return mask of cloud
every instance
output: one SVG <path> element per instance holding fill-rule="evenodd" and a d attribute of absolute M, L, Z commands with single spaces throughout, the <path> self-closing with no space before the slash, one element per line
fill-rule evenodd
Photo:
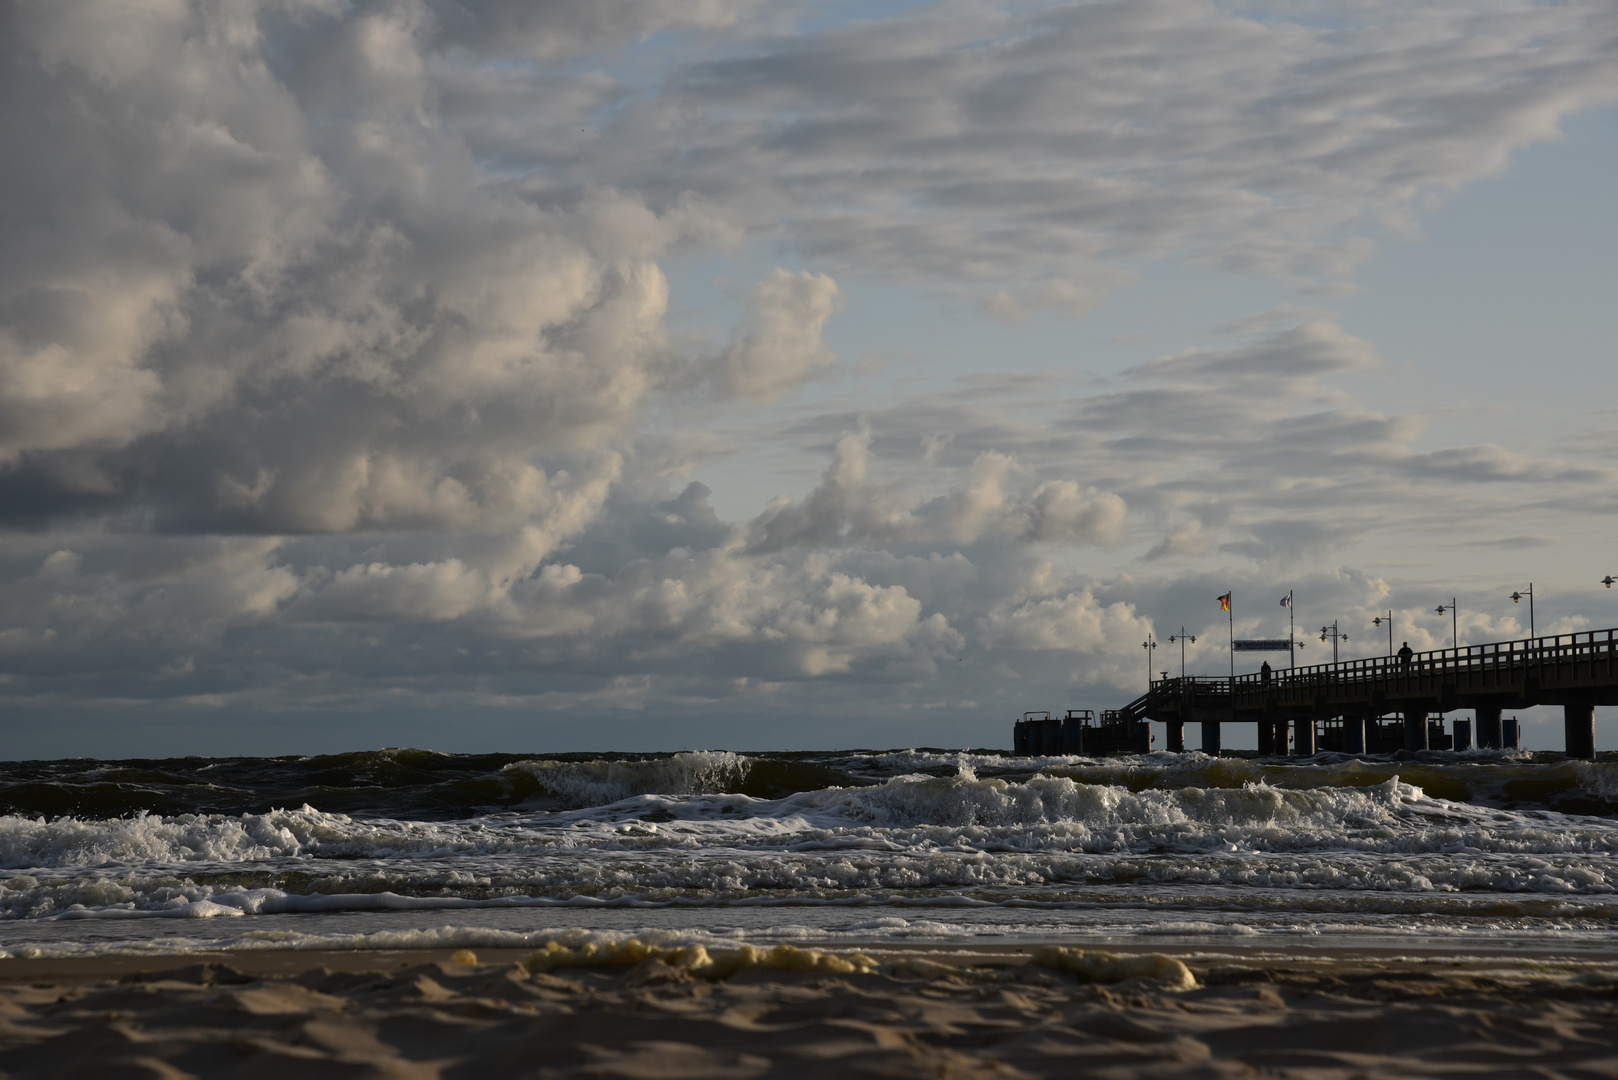
<path fill-rule="evenodd" d="M 737 332 L 715 365 L 714 378 L 723 394 L 761 402 L 771 402 L 813 378 L 824 376 L 835 364 L 835 355 L 825 346 L 821 336 L 827 320 L 842 307 L 842 295 L 834 281 L 826 275 L 807 272 L 795 273 L 777 267 L 760 282 L 750 300 L 750 326 Z"/>
<path fill-rule="evenodd" d="M 1260 379 L 1310 387 L 1320 377 L 1380 367 L 1380 359 L 1370 344 L 1347 334 L 1328 316 L 1320 315 L 1248 344 L 1221 349 L 1195 349 L 1138 366 L 1125 373 L 1143 379 L 1191 381 L 1217 378 L 1228 383 L 1237 380 Z"/>
<path fill-rule="evenodd" d="M 860 413 L 864 434 L 840 442 L 837 465 L 802 502 L 782 501 L 757 524 L 774 543 L 880 543 L 973 544 L 989 538 L 1054 539 L 1054 506 L 1073 507 L 1071 543 L 1116 544 L 1144 562 L 1229 555 L 1275 567 L 1317 565 L 1373 536 L 1414 535 L 1412 522 L 1442 530 L 1487 528 L 1511 537 L 1544 526 L 1540 495 L 1552 484 L 1564 509 L 1588 516 L 1605 513 L 1606 466 L 1481 444 L 1428 448 L 1427 416 L 1373 411 L 1359 402 L 1355 379 L 1383 370 L 1376 351 L 1318 310 L 1267 312 L 1235 327 L 1249 336 L 1238 344 L 1189 349 L 1139 365 L 1111 383 L 1074 385 L 1036 378 L 963 379 L 953 387 L 923 390 Z M 799 426 L 807 447 L 850 417 L 834 413 Z M 867 478 L 879 447 L 888 479 L 877 485 Z M 930 498 L 922 484 L 942 473 L 957 477 Z M 816 538 L 793 530 L 806 516 L 825 525 Z M 863 532 L 850 524 L 857 519 L 883 523 Z"/>
<path fill-rule="evenodd" d="M 1472 482 L 1524 482 L 1546 484 L 1611 481 L 1616 476 L 1611 469 L 1576 464 L 1552 459 L 1536 458 L 1493 444 L 1448 448 L 1411 455 L 1400 464 L 1409 475 L 1430 479 Z"/>
<path fill-rule="evenodd" d="M 10 706 L 138 701 L 374 709 L 389 701 L 647 709 L 813 701 L 866 717 L 888 700 L 1005 701 L 1036 686 L 1130 692 L 1154 618 L 1201 619 L 1210 595 L 1294 574 L 1350 614 L 1393 600 L 1381 579 L 1321 568 L 1370 533 L 1486 520 L 1508 548 L 1579 517 L 1610 512 L 1611 469 L 1514 446 L 1444 443 L 1417 409 L 1368 405 L 1353 380 L 1384 371 L 1377 350 L 1319 307 L 1284 307 L 1229 324 L 1221 337 L 1106 380 L 993 365 L 951 381 L 931 368 L 869 400 L 845 389 L 825 333 L 847 298 L 876 278 L 908 281 L 1003 320 L 1048 308 L 1080 315 L 1157 260 L 1191 260 L 1326 292 L 1343 288 L 1377 228 L 1413 229 L 1417 213 L 1618 88 L 1606 8 L 1344 9 L 1329 20 L 1236 12 L 1213 4 L 941 5 L 806 33 L 754 3 L 257 0 L 124 6 L 69 1 L 11 6 L 0 39 L 0 138 L 15 148 L 0 181 L 0 691 Z M 739 325 L 704 336 L 671 298 L 670 260 L 768 249 L 775 266 L 752 283 Z M 1557 506 L 1524 509 L 1533 486 L 1556 485 Z M 771 470 L 784 459 L 813 462 L 798 484 Z M 712 490 L 739 472 L 765 495 Z M 1129 575 L 1172 556 L 1174 580 Z"/>
<path fill-rule="evenodd" d="M 1128 509 L 1123 499 L 1115 494 L 1082 488 L 1070 479 L 1043 483 L 1019 512 L 1027 522 L 1018 532 L 1019 538 L 1034 541 L 1076 544 L 1089 543 L 1114 544 L 1122 537 Z"/>
<path fill-rule="evenodd" d="M 1113 544 L 1121 537 L 1128 508 L 1120 497 L 1066 480 L 1047 481 L 1025 495 L 1010 491 L 1022 469 L 1014 457 L 994 451 L 983 452 L 971 464 L 959 485 L 928 500 L 899 486 L 877 484 L 869 481 L 871 430 L 867 427 L 839 438 L 834 458 L 817 487 L 800 502 L 778 497 L 749 527 L 749 549 L 768 552 L 792 547 L 914 543 L 971 545 L 987 538 L 1003 537 L 1030 543 Z"/>
<path fill-rule="evenodd" d="M 666 199 L 694 189 L 726 206 L 757 235 L 775 236 L 839 270 L 905 278 L 976 294 L 990 312 L 1009 319 L 1041 306 L 1082 310 L 1132 276 L 1134 260 L 1174 257 L 1340 292 L 1374 246 L 1366 233 L 1373 224 L 1413 231 L 1416 213 L 1465 183 L 1503 168 L 1515 148 L 1556 135 L 1563 115 L 1618 94 L 1609 52 L 1615 17 L 1605 6 L 1510 6 L 1483 16 L 1460 6 L 1338 8 L 1325 20 L 1289 18 L 1285 12 L 1235 12 L 1218 4 L 1065 4 L 1039 9 L 951 3 L 807 34 L 761 39 L 731 56 L 685 64 L 619 114 L 618 131 L 647 149 L 640 160 L 583 154 L 576 166 Z M 545 146 L 515 141 L 502 153 L 551 167 Z"/>
<path fill-rule="evenodd" d="M 486 56 L 524 56 L 537 60 L 553 60 L 601 50 L 614 50 L 669 30 L 715 30 L 729 27 L 757 7 L 755 0 L 694 0 L 674 6 L 651 0 L 550 0 L 540 5 L 518 0 L 440 0 L 429 5 L 439 32 L 436 40 L 439 47 L 461 47 Z"/>
<path fill-rule="evenodd" d="M 1072 654 L 1106 654 L 1113 665 L 1125 657 L 1133 659 L 1137 636 L 1146 637 L 1152 625 L 1124 603 L 1100 604 L 1088 592 L 1043 598 L 993 612 L 981 622 L 984 640 L 991 647 L 1037 650 L 1058 650 Z"/>
<path fill-rule="evenodd" d="M 1173 556 L 1196 556 L 1204 554 L 1208 548 L 1208 540 L 1203 531 L 1201 522 L 1194 519 L 1179 524 L 1158 543 L 1149 549 L 1143 557 L 1149 562 Z"/>

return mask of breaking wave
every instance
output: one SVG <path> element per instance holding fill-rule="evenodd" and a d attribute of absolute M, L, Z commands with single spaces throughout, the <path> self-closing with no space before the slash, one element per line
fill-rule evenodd
<path fill-rule="evenodd" d="M 169 778 L 164 798 L 122 814 L 14 812 L 0 816 L 0 920 L 256 919 L 288 914 L 542 908 L 863 905 L 1053 908 L 1159 903 L 1182 913 L 1170 925 L 1203 925 L 1204 908 L 1323 912 L 1344 920 L 1372 911 L 1414 920 L 1442 912 L 1475 919 L 1602 920 L 1618 917 L 1618 824 L 1603 814 L 1567 812 L 1569 804 L 1605 806 L 1618 795 L 1618 773 L 1610 762 L 1535 762 L 1501 755 L 1401 760 L 1312 759 L 1297 763 L 1158 754 L 1108 761 L 915 751 L 791 757 L 701 751 L 667 755 L 465 758 L 390 751 L 347 759 L 208 763 L 95 763 L 58 777 L 63 784 Z M 252 791 L 261 802 L 283 792 L 347 791 L 348 809 L 303 802 L 228 811 L 174 812 L 164 800 L 191 785 L 218 802 L 259 773 L 276 780 Z M 473 790 L 504 793 L 475 812 L 456 800 Z M 395 791 L 361 806 L 357 791 Z"/>

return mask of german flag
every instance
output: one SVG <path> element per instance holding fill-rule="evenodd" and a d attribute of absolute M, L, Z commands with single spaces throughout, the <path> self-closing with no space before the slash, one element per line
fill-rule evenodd
<path fill-rule="evenodd" d="M 1232 593 L 1228 593 L 1221 595 L 1217 598 L 1220 605 L 1220 610 L 1229 612 L 1230 608 L 1231 598 Z"/>

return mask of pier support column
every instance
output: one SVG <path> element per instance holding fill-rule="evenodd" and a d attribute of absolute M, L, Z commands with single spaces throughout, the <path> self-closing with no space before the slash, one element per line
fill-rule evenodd
<path fill-rule="evenodd" d="M 1362 715 L 1348 714 L 1343 717 L 1344 727 L 1344 749 L 1347 754 L 1366 754 L 1366 718 Z"/>
<path fill-rule="evenodd" d="M 1221 737 L 1220 724 L 1219 720 L 1205 719 L 1202 723 L 1202 751 L 1210 756 L 1218 756 L 1221 749 Z"/>
<path fill-rule="evenodd" d="M 1185 751 L 1184 720 L 1171 720 L 1165 722 L 1166 736 L 1166 749 L 1170 752 L 1181 753 Z"/>
<path fill-rule="evenodd" d="M 1477 746 L 1481 749 L 1500 749 L 1502 745 L 1502 732 L 1501 723 L 1502 709 L 1497 707 L 1479 707 L 1475 709 Z"/>
<path fill-rule="evenodd" d="M 1407 710 L 1403 713 L 1404 727 L 1404 748 L 1409 751 L 1426 750 L 1428 745 L 1427 709 L 1423 708 L 1414 710 Z"/>
<path fill-rule="evenodd" d="M 1275 723 L 1267 717 L 1260 719 L 1257 723 L 1257 753 L 1262 756 L 1273 756 L 1276 752 L 1275 741 Z"/>
<path fill-rule="evenodd" d="M 1046 718 L 1040 722 L 1042 731 L 1041 742 L 1041 754 L 1045 756 L 1053 756 L 1065 754 L 1063 742 L 1062 722 L 1061 718 Z"/>
<path fill-rule="evenodd" d="M 1293 741 L 1292 752 L 1293 756 L 1312 756 L 1316 751 L 1316 720 L 1312 717 L 1295 717 L 1293 721 Z"/>
<path fill-rule="evenodd" d="M 1565 752 L 1569 757 L 1592 759 L 1595 757 L 1593 716 L 1593 706 L 1586 704 L 1564 704 Z"/>

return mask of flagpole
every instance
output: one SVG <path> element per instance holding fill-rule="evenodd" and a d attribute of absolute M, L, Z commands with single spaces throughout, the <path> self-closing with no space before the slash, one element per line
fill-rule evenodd
<path fill-rule="evenodd" d="M 1289 612 L 1289 669 L 1295 669 L 1295 615 L 1293 599 L 1293 590 L 1289 590 L 1287 598 L 1287 605 Z"/>
<path fill-rule="evenodd" d="M 1233 618 L 1233 593 L 1226 593 L 1230 600 L 1227 604 L 1227 613 L 1229 621 L 1230 654 L 1230 679 L 1232 694 L 1234 690 L 1234 641 Z"/>

